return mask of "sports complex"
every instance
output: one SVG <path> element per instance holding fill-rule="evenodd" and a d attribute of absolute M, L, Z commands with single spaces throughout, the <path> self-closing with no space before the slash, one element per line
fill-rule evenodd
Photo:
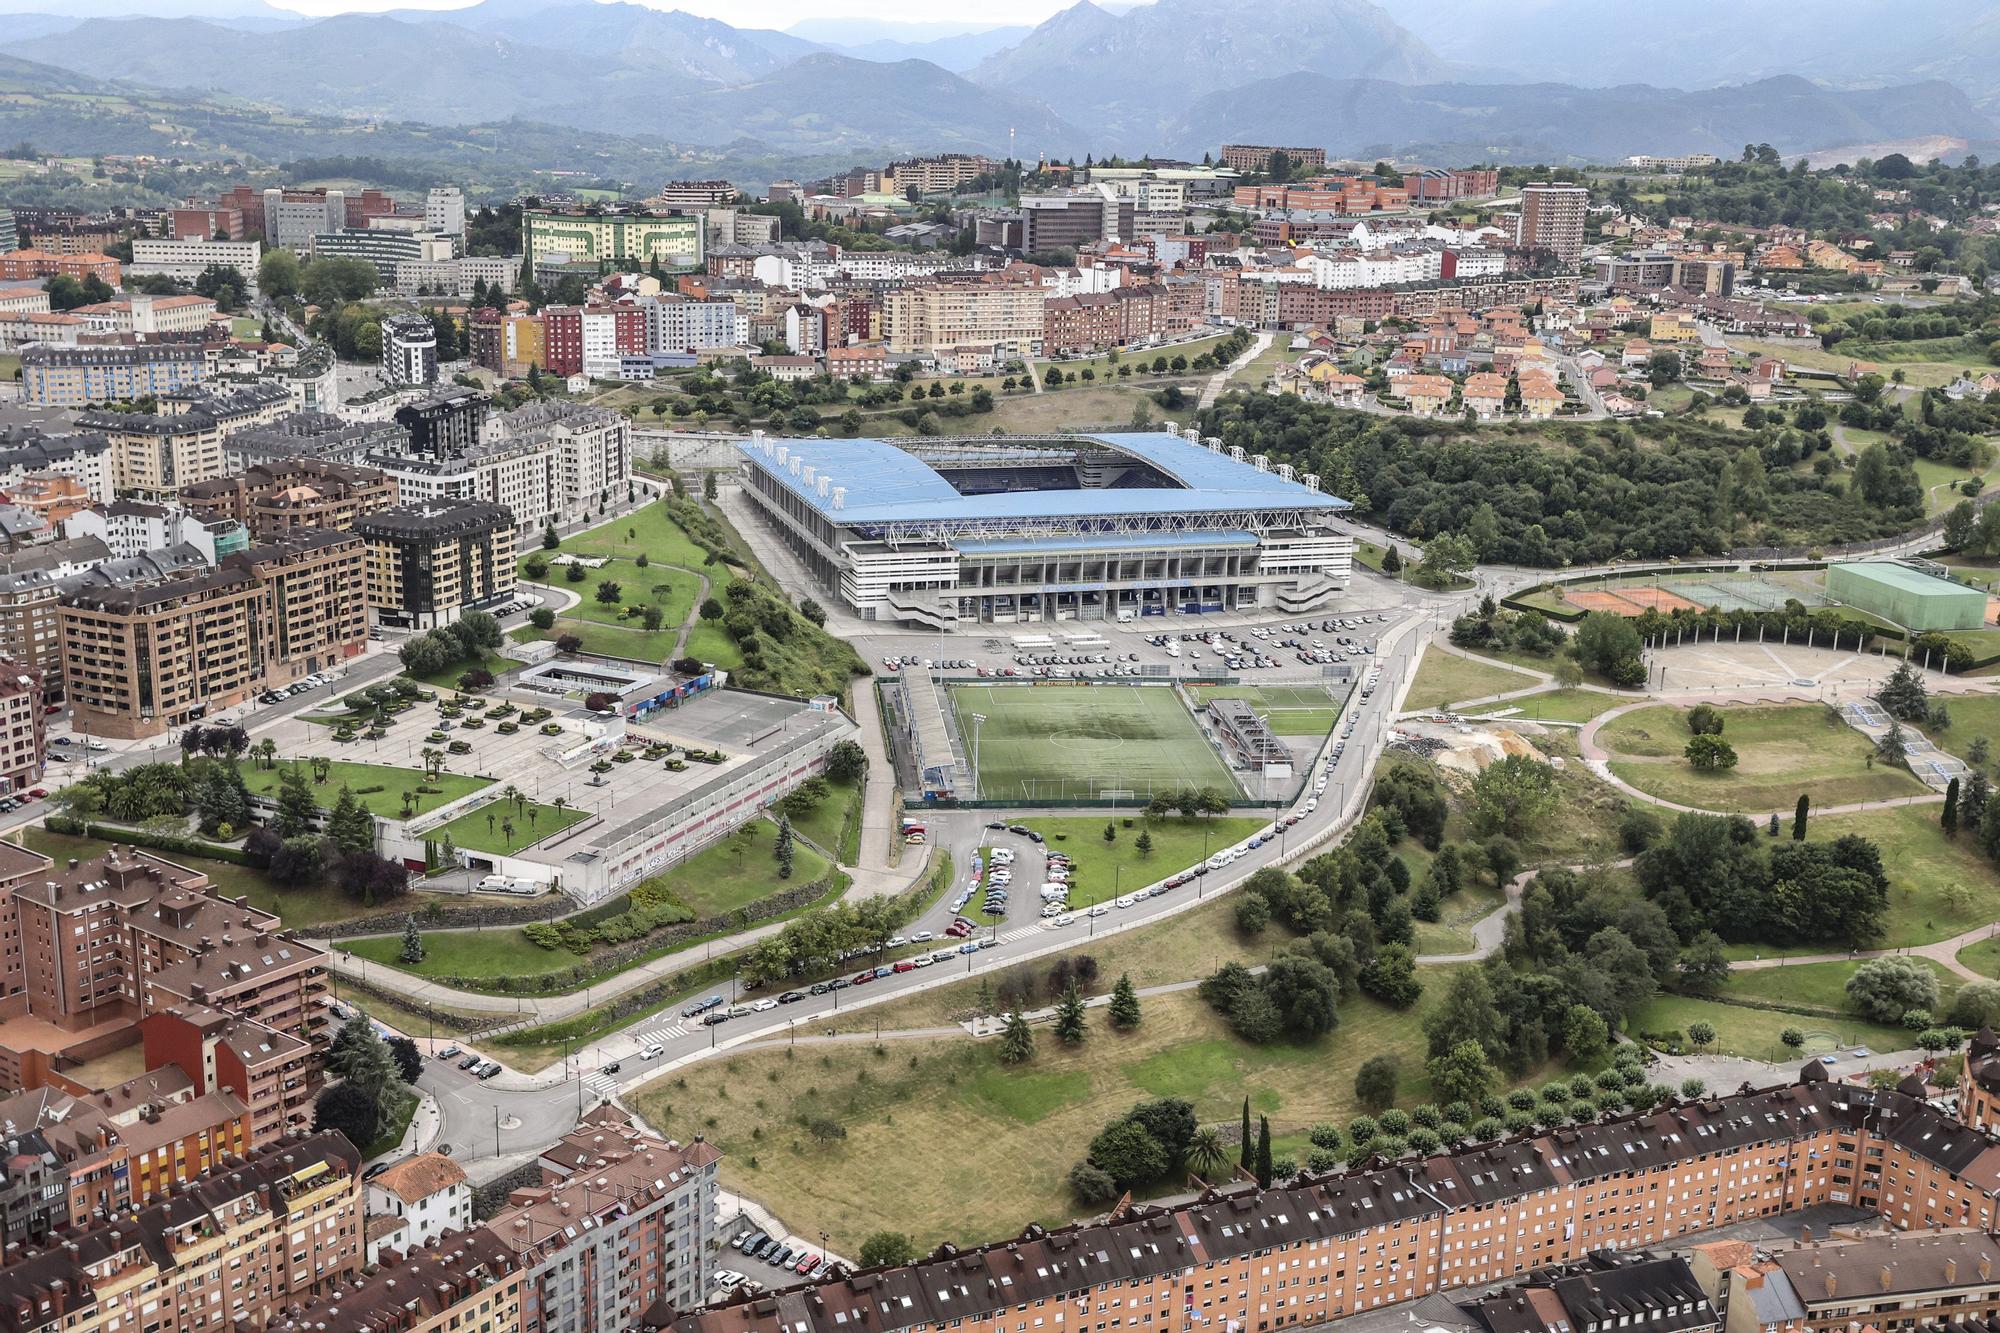
<path fill-rule="evenodd" d="M 1158 432 L 1036 436 L 778 441 L 756 434 L 741 445 L 746 494 L 813 576 L 862 619 L 939 629 L 971 624 L 1135 619 L 1263 608 L 1291 615 L 1323 606 L 1348 585 L 1356 541 L 1331 523 L 1348 502 L 1322 492 L 1318 477 L 1188 432 Z"/>
<path fill-rule="evenodd" d="M 925 798 L 1031 805 L 1042 803 L 1135 804 L 1190 788 L 1216 788 L 1233 801 L 1268 802 L 1288 798 L 1300 789 L 1351 688 L 1346 681 L 1283 686 L 1172 682 L 1116 683 L 1083 680 L 997 683 L 918 672 L 904 672 L 899 713 Z"/>
<path fill-rule="evenodd" d="M 1952 579 L 1947 567 L 1923 560 L 1872 560 L 1831 564 L 1826 567 L 1753 571 L 1652 571 L 1587 580 L 1547 588 L 1521 599 L 1528 605 L 1552 611 L 1584 612 L 1605 611 L 1634 618 L 1648 611 L 1776 611 L 1794 600 L 1807 608 L 1839 607 L 1891 626 L 1923 632 L 1977 630 L 1991 619 L 1987 592 Z"/>

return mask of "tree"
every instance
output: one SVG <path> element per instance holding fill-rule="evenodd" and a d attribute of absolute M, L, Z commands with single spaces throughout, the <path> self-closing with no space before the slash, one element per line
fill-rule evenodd
<path fill-rule="evenodd" d="M 328 820 L 327 832 L 331 841 L 343 852 L 368 851 L 374 847 L 374 821 L 347 786 L 343 785 Z"/>
<path fill-rule="evenodd" d="M 699 614 L 701 619 L 709 621 L 717 621 L 722 619 L 725 613 L 722 605 L 715 597 L 709 597 L 704 599 L 699 608 Z"/>
<path fill-rule="evenodd" d="M 910 1236 L 900 1232 L 880 1231 L 870 1235 L 864 1240 L 858 1259 L 864 1268 L 901 1266 L 910 1263 L 917 1255 Z"/>
<path fill-rule="evenodd" d="M 1589 1065 L 1601 1057 L 1610 1040 L 1609 1028 L 1604 1019 L 1597 1011 L 1587 1004 L 1573 1004 L 1565 1011 L 1562 1032 L 1563 1046 L 1572 1065 Z"/>
<path fill-rule="evenodd" d="M 1032 1057 L 1034 1049 L 1034 1035 L 1032 1029 L 1020 1012 L 1016 1011 L 1008 1013 L 1000 1038 L 999 1055 L 1004 1064 L 1019 1064 Z"/>
<path fill-rule="evenodd" d="M 1394 1007 L 1409 1008 L 1421 996 L 1422 986 L 1415 973 L 1414 955 L 1409 947 L 1403 944 L 1387 944 L 1378 949 L 1374 958 L 1360 973 L 1359 982 L 1361 989 Z"/>
<path fill-rule="evenodd" d="M 1849 1003 L 1863 1016 L 1880 1023 L 1899 1023 L 1907 1011 L 1918 1008 L 1935 1011 L 1939 996 L 1937 976 L 1923 960 L 1905 955 L 1894 955 L 1864 960 L 1856 968 L 1844 987 Z"/>
<path fill-rule="evenodd" d="M 1805 1042 L 1805 1034 L 1801 1029 L 1794 1027 L 1786 1027 L 1779 1032 L 1779 1039 L 1783 1045 L 1794 1049 L 1801 1048 Z"/>
<path fill-rule="evenodd" d="M 1426 1067 L 1435 1095 L 1446 1101 L 1462 1101 L 1475 1105 L 1486 1096 L 1496 1076 L 1484 1050 L 1478 1041 L 1462 1039 L 1428 1061 Z"/>
<path fill-rule="evenodd" d="M 1109 1124 L 1090 1141 L 1087 1160 L 1106 1173 L 1124 1190 L 1150 1183 L 1165 1174 L 1171 1164 L 1167 1150 L 1144 1125 L 1129 1117 Z"/>
<path fill-rule="evenodd" d="M 1085 1039 L 1087 1028 L 1087 1019 L 1083 996 L 1073 980 L 1065 990 L 1055 1006 L 1054 1030 L 1059 1040 L 1068 1045 L 1077 1045 Z"/>
<path fill-rule="evenodd" d="M 1810 808 L 1810 796 L 1802 792 L 1796 804 L 1792 830 L 1792 839 L 1797 842 L 1805 842 L 1807 833 Z"/>
<path fill-rule="evenodd" d="M 1573 649 L 1578 660 L 1586 669 L 1597 671 L 1617 681 L 1623 663 L 1639 664 L 1643 644 L 1638 631 L 1627 618 L 1610 612 L 1592 612 L 1584 616 L 1572 638 Z"/>
<path fill-rule="evenodd" d="M 622 598 L 622 588 L 618 582 L 611 580 L 601 580 L 596 588 L 595 599 L 599 604 L 610 605 L 618 603 Z"/>
<path fill-rule="evenodd" d="M 1948 838 L 1955 837 L 1959 824 L 1960 781 L 1955 775 L 1949 780 L 1940 815 L 1940 824 L 1942 830 Z"/>
<path fill-rule="evenodd" d="M 413 1040 L 405 1036 L 398 1035 L 388 1038 L 386 1045 L 397 1066 L 402 1081 L 406 1084 L 414 1084 L 420 1076 L 425 1066 L 423 1057 Z"/>
<path fill-rule="evenodd" d="M 1684 755 L 1698 772 L 1713 772 L 1734 768 L 1738 762 L 1738 757 L 1732 746 L 1717 735 L 1699 734 L 1690 738 L 1684 749 Z"/>
<path fill-rule="evenodd" d="M 1677 971 L 1682 988 L 1698 994 L 1712 993 L 1726 982 L 1730 968 L 1723 940 L 1714 931 L 1704 930 L 1695 936 L 1681 952 L 1677 961 Z"/>
<path fill-rule="evenodd" d="M 1908 760 L 1907 744 L 1900 725 L 1892 722 L 1888 729 L 1878 741 L 1872 756 L 1874 760 L 1897 767 L 1906 767 Z"/>
<path fill-rule="evenodd" d="M 1686 726 L 1690 733 L 1697 736 L 1706 735 L 1720 736 L 1724 730 L 1725 724 L 1724 714 L 1712 705 L 1707 703 L 1700 703 L 1691 708 L 1686 717 Z"/>
<path fill-rule="evenodd" d="M 325 1088 L 315 1099 L 313 1129 L 317 1132 L 338 1132 L 364 1150 L 373 1143 L 380 1129 L 381 1117 L 374 1097 L 353 1082 L 342 1081 Z"/>
<path fill-rule="evenodd" d="M 300 264 L 296 255 L 288 250 L 273 247 L 264 250 L 258 267 L 258 286 L 262 295 L 271 300 L 280 300 L 297 295 L 300 289 Z"/>
<path fill-rule="evenodd" d="M 1205 1127 L 1198 1130 L 1190 1142 L 1188 1154 L 1189 1165 L 1201 1176 L 1211 1178 L 1224 1165 L 1227 1159 L 1223 1142 L 1215 1129 Z"/>
<path fill-rule="evenodd" d="M 1153 849 L 1153 843 L 1149 830 L 1142 828 L 1139 835 L 1134 844 L 1134 848 L 1142 858 L 1150 855 Z"/>
<path fill-rule="evenodd" d="M 1109 1004 L 1109 1020 L 1115 1029 L 1130 1030 L 1140 1025 L 1141 1013 L 1139 999 L 1127 973 L 1121 974 L 1114 987 Z"/>
<path fill-rule="evenodd" d="M 1715 1042 L 1717 1034 L 1713 1025 L 1705 1021 L 1697 1021 L 1689 1024 L 1686 1031 L 1687 1038 L 1698 1050 L 1707 1048 Z"/>
<path fill-rule="evenodd" d="M 285 839 L 272 855 L 268 871 L 269 876 L 283 886 L 297 888 L 317 882 L 325 872 L 325 858 L 320 839 L 309 834 Z"/>
<path fill-rule="evenodd" d="M 1357 1101 L 1371 1111 L 1380 1111 L 1394 1104 L 1400 1078 L 1400 1064 L 1393 1055 L 1379 1054 L 1365 1061 L 1358 1069 L 1354 1081 L 1354 1091 Z"/>
<path fill-rule="evenodd" d="M 793 872 L 795 864 L 794 836 L 788 816 L 781 814 L 779 821 L 774 850 L 780 879 L 789 879 Z"/>
<path fill-rule="evenodd" d="M 295 762 L 280 774 L 276 813 L 270 825 L 281 838 L 290 839 L 306 835 L 315 830 L 319 808 L 304 771 Z"/>
<path fill-rule="evenodd" d="M 1393 576 L 1399 574 L 1403 568 L 1403 562 L 1396 544 L 1392 543 L 1384 548 L 1381 559 L 1380 566 L 1383 573 Z"/>
<path fill-rule="evenodd" d="M 1929 704 L 1926 686 L 1920 672 L 1905 660 L 1898 663 L 1875 695 L 1875 699 L 1891 717 L 1903 721 L 1920 723 L 1928 721 Z"/>
<path fill-rule="evenodd" d="M 1241 1111 L 1240 1142 L 1238 1166 L 1242 1170 L 1248 1171 L 1254 1162 L 1254 1145 L 1251 1135 L 1249 1100 L 1247 1096 L 1243 1100 Z"/>
<path fill-rule="evenodd" d="M 1109 1173 L 1086 1160 L 1075 1164 L 1067 1177 L 1072 1193 L 1078 1202 L 1088 1207 L 1099 1207 L 1116 1199 L 1119 1194 L 1117 1183 Z"/>
<path fill-rule="evenodd" d="M 1555 810 L 1560 794 L 1552 767 L 1523 755 L 1510 754 L 1482 769 L 1471 788 L 1474 823 L 1482 833 L 1498 832 L 1517 840 L 1527 837 Z"/>
<path fill-rule="evenodd" d="M 1479 554 L 1469 539 L 1446 533 L 1441 533 L 1424 543 L 1422 560 L 1413 576 L 1419 582 L 1432 587 L 1445 587 L 1476 564 Z"/>
<path fill-rule="evenodd" d="M 837 743 L 827 755 L 826 776 L 834 782 L 849 784 L 857 781 L 865 774 L 868 763 L 866 753 L 858 743 L 852 740 L 844 740 Z"/>
<path fill-rule="evenodd" d="M 1258 1186 L 1263 1189 L 1269 1189 L 1273 1180 L 1273 1166 L 1270 1131 L 1268 1117 L 1260 1116 L 1258 1140 L 1253 1170 Z"/>
<path fill-rule="evenodd" d="M 415 965 L 424 961 L 427 954 L 413 915 L 406 919 L 399 958 L 403 963 Z"/>

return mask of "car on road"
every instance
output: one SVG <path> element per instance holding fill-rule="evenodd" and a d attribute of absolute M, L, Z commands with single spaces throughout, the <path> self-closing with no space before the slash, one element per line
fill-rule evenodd
<path fill-rule="evenodd" d="M 640 1059 L 649 1061 L 665 1055 L 665 1046 L 655 1043 L 642 1048 L 639 1053 Z"/>
<path fill-rule="evenodd" d="M 807 992 L 796 990 L 792 990 L 784 993 L 777 997 L 773 1004 L 788 1004 L 800 1002 L 807 998 Z"/>
<path fill-rule="evenodd" d="M 914 970 L 918 966 L 917 962 L 905 959 L 894 963 L 890 969 L 893 973 L 902 973 Z M 877 975 L 881 975 L 882 969 L 877 969 Z"/>
<path fill-rule="evenodd" d="M 609 1075 L 619 1073 L 623 1065 L 618 1061 L 613 1061 L 600 1067 L 600 1073 Z"/>
<path fill-rule="evenodd" d="M 756 1001 L 749 1007 L 754 1011 L 762 1012 L 774 1009 L 778 1006 L 779 1001 L 774 998 L 766 997 Z"/>
<path fill-rule="evenodd" d="M 458 1062 L 460 1069 L 468 1072 L 483 1063 L 483 1057 L 475 1053 L 466 1056 Z"/>
<path fill-rule="evenodd" d="M 490 1079 L 502 1072 L 503 1067 L 495 1062 L 488 1061 L 484 1066 L 475 1071 L 476 1077 L 482 1080 Z"/>

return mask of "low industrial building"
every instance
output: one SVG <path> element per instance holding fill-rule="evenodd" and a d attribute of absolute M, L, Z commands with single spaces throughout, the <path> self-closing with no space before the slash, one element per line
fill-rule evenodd
<path fill-rule="evenodd" d="M 1830 565 L 1826 572 L 1826 591 L 1828 598 L 1918 632 L 1975 629 L 1986 623 L 1987 592 L 1893 561 L 1866 561 Z"/>

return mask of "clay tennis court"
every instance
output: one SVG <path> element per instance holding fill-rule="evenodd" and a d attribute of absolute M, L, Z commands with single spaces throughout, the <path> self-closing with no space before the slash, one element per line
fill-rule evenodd
<path fill-rule="evenodd" d="M 1701 610 L 1700 604 L 1660 588 L 1635 586 L 1618 590 L 1584 589 L 1567 591 L 1565 601 L 1585 611 L 1608 611 L 1622 616 L 1637 617 L 1650 608 L 1665 612 L 1680 610 Z"/>

